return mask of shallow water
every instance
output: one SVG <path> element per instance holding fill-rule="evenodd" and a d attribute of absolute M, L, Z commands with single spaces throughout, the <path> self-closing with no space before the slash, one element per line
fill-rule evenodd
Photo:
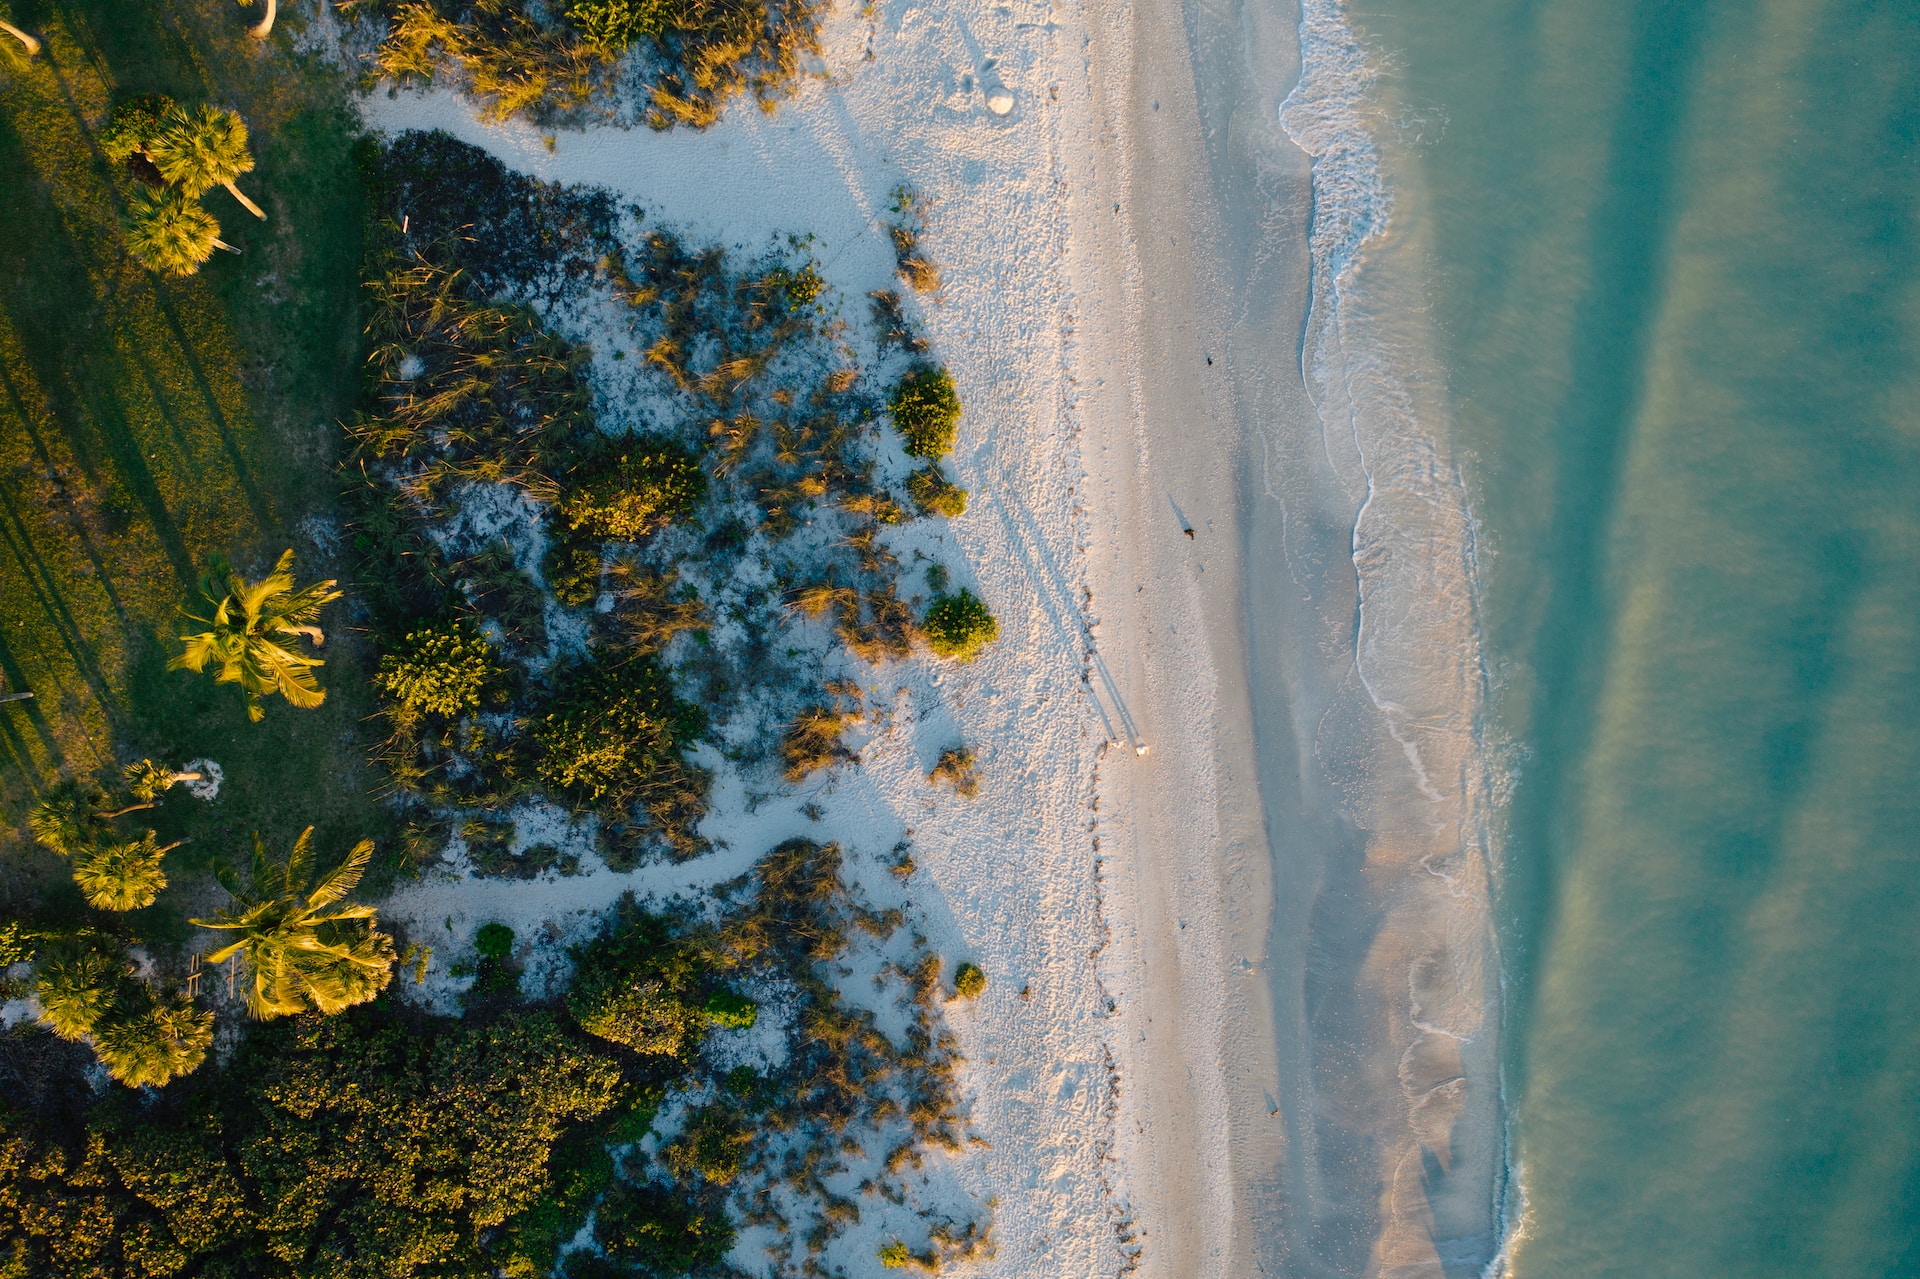
<path fill-rule="evenodd" d="M 1374 153 L 1363 165 L 1316 162 L 1316 230 L 1356 242 L 1381 223 L 1344 269 L 1369 297 L 1403 411 L 1437 444 L 1416 478 L 1440 492 L 1457 476 L 1474 519 L 1419 576 L 1442 599 L 1444 670 L 1489 672 L 1491 716 L 1473 728 L 1495 782 L 1492 830 L 1506 989 L 1504 1051 L 1514 1184 L 1509 1194 L 1509 1265 L 1521 1277 L 1920 1274 L 1920 417 L 1920 11 L 1905 3 L 1358 0 L 1343 12 L 1358 45 L 1322 44 L 1321 67 L 1337 61 Z M 1412 609 L 1391 653 L 1399 669 L 1421 610 Z M 1439 501 L 1402 515 L 1451 528 Z M 1348 332 L 1347 369 L 1373 359 Z"/>

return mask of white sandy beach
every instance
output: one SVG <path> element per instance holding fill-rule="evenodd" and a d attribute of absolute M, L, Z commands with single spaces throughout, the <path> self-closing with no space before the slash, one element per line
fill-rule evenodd
<path fill-rule="evenodd" d="M 533 939 L 536 978 L 624 890 L 664 894 L 730 878 L 782 837 L 838 839 L 876 895 L 896 892 L 879 859 L 910 829 L 920 869 L 907 888 L 935 949 L 980 963 L 993 982 L 982 1000 L 952 1009 L 979 1147 L 936 1170 L 955 1190 L 995 1202 L 996 1251 L 982 1273 L 1016 1275 L 1435 1274 L 1477 1255 L 1499 1167 L 1489 996 L 1478 1025 L 1417 1026 L 1412 972 L 1431 973 L 1443 937 L 1490 996 L 1484 886 L 1432 873 L 1459 835 L 1421 806 L 1399 746 L 1371 717 L 1354 675 L 1356 493 L 1302 386 L 1300 343 L 1307 307 L 1308 158 L 1281 131 L 1278 110 L 1295 81 L 1298 14 L 1024 2 L 979 6 L 937 1 L 838 11 L 826 22 L 824 71 L 769 117 L 737 103 L 711 131 L 558 133 L 484 124 L 454 95 L 376 92 L 365 111 L 375 129 L 443 128 L 540 177 L 605 186 L 687 235 L 755 249 L 777 235 L 810 234 L 822 272 L 853 308 L 892 278 L 885 203 L 903 179 L 933 199 L 925 242 L 947 281 L 923 319 L 967 406 L 953 468 L 973 501 L 951 526 L 912 525 L 893 544 L 940 555 L 999 615 L 1001 641 L 965 668 L 917 661 L 860 675 L 874 695 L 861 764 L 752 806 L 771 781 L 721 772 L 708 833 L 723 850 L 686 866 L 509 883 L 446 875 L 404 890 L 386 908 L 453 955 L 491 918 Z M 962 738 L 980 754 L 984 789 L 971 803 L 928 786 L 925 773 L 941 749 Z M 840 1241 L 856 1274 L 873 1267 L 870 1231 Z M 986 95 L 1003 83 L 1015 105 L 999 116 Z"/>

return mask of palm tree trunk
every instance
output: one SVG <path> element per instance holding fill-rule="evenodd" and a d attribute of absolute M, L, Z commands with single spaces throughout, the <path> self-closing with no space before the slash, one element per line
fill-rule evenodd
<path fill-rule="evenodd" d="M 27 56 L 31 58 L 40 51 L 41 45 L 39 40 L 23 30 L 5 21 L 0 21 L 0 28 L 20 41 L 24 48 Z"/>
<path fill-rule="evenodd" d="M 157 802 L 147 802 L 134 804 L 117 810 L 98 812 L 93 815 L 104 820 L 111 820 L 133 812 L 151 809 L 157 806 Z"/>
<path fill-rule="evenodd" d="M 223 241 L 216 238 L 213 242 L 215 248 L 237 255 L 243 254 L 241 250 Z"/>
<path fill-rule="evenodd" d="M 233 181 L 223 184 L 232 196 L 258 218 L 265 220 L 267 216 L 264 210 L 243 193 Z"/>
<path fill-rule="evenodd" d="M 277 13 L 277 0 L 265 0 L 266 12 L 260 23 L 248 29 L 248 34 L 257 39 L 266 39 L 271 32 Z"/>

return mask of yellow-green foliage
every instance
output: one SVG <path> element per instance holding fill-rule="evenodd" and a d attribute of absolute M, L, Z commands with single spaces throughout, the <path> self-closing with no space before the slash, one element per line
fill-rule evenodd
<path fill-rule="evenodd" d="M 213 1014 L 179 995 L 158 995 L 143 985 L 122 998 L 125 1005 L 95 1027 L 95 1051 L 113 1079 L 129 1087 L 159 1086 L 199 1068 L 213 1039 Z"/>
<path fill-rule="evenodd" d="M 136 154 L 145 154 L 160 132 L 163 120 L 175 105 L 171 98 L 161 94 L 146 94 L 116 104 L 96 138 L 103 154 L 111 161 L 124 163 Z"/>
<path fill-rule="evenodd" d="M 503 673 L 490 644 L 471 627 L 457 621 L 439 626 L 423 627 L 406 635 L 395 650 L 383 656 L 375 680 L 406 714 L 456 717 L 479 709 L 485 689 Z"/>
<path fill-rule="evenodd" d="M 913 457 L 936 460 L 950 452 L 955 440 L 962 407 L 949 374 L 943 366 L 921 365 L 904 375 L 889 399 L 888 409 L 896 428 L 904 438 L 906 452 Z"/>
<path fill-rule="evenodd" d="M 666 1151 L 668 1164 L 683 1178 L 696 1174 L 715 1185 L 727 1186 L 739 1175 L 745 1149 L 752 1142 L 752 1133 L 742 1127 L 738 1117 L 723 1105 L 705 1107 L 691 1115 L 681 1136 Z"/>
<path fill-rule="evenodd" d="M 160 846 L 155 831 L 149 830 L 143 838 L 133 841 L 106 844 L 74 857 L 73 878 L 89 905 L 99 910 L 130 911 L 151 905 L 168 882 L 162 866 L 164 854 L 174 845 Z"/>
<path fill-rule="evenodd" d="M 598 468 L 562 498 L 558 508 L 570 529 L 601 541 L 636 542 L 669 523 L 689 515 L 705 493 L 706 479 L 696 458 L 664 441 L 644 438 L 615 460 Z"/>
<path fill-rule="evenodd" d="M 557 792 L 583 804 L 618 813 L 626 806 L 644 799 L 659 788 L 681 785 L 689 771 L 678 753 L 697 726 L 697 711 L 676 699 L 666 674 L 646 658 L 617 665 L 596 662 L 570 674 L 559 697 L 532 728 L 536 775 Z"/>
<path fill-rule="evenodd" d="M 615 1108 L 623 1092 L 617 1068 L 537 1012 L 512 1012 L 482 1027 L 442 1019 L 312 1018 L 252 1035 L 234 1067 L 215 1081 L 215 1104 L 193 1099 L 173 1108 L 97 1107 L 76 1140 L 37 1126 L 56 1118 L 0 1107 L 0 1231 L 19 1274 L 243 1274 L 262 1277 L 383 1275 L 398 1279 L 493 1273 L 487 1244 L 498 1228 L 535 1207 L 549 1190 L 549 1157 L 565 1134 Z"/>
<path fill-rule="evenodd" d="M 986 991 L 987 979 L 982 969 L 975 963 L 968 961 L 960 964 L 956 970 L 954 980 L 955 992 L 961 999 L 973 1000 Z"/>
<path fill-rule="evenodd" d="M 963 662 L 972 660 L 984 646 L 998 638 L 998 625 L 986 605 L 965 588 L 952 595 L 938 595 L 930 607 L 924 623 L 924 630 L 930 647 L 939 655 Z"/>
<path fill-rule="evenodd" d="M 930 464 L 916 470 L 909 475 L 906 484 L 908 494 L 923 512 L 955 519 L 966 511 L 968 492 L 950 481 L 937 464 Z"/>
<path fill-rule="evenodd" d="M 194 275 L 212 255 L 219 241 L 220 226 L 212 215 L 183 192 L 170 187 L 158 189 L 140 185 L 128 195 L 124 234 L 128 251 L 145 267 L 167 276 L 182 277 Z"/>
<path fill-rule="evenodd" d="M 767 109 L 788 93 L 801 72 L 802 57 L 819 51 L 816 0 L 574 0 L 559 7 L 564 19 L 519 0 L 350 0 L 346 11 L 385 19 L 388 31 L 374 58 L 378 71 L 399 81 L 428 81 L 445 72 L 464 91 L 480 100 L 489 119 L 523 116 L 541 122 L 613 110 L 609 94 L 621 54 L 636 45 L 645 50 L 640 69 L 648 99 L 647 123 L 659 129 L 682 123 L 701 128 L 714 122 L 729 99 L 748 92 Z"/>

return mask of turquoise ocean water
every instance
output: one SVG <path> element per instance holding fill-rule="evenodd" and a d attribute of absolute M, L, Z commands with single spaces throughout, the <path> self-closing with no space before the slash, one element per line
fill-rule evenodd
<path fill-rule="evenodd" d="M 1336 13 L 1309 0 L 1307 18 L 1342 21 L 1354 42 L 1305 40 L 1306 63 L 1340 61 L 1371 149 L 1336 190 L 1338 147 L 1316 158 L 1316 219 L 1341 212 L 1352 284 L 1396 330 L 1400 377 L 1429 430 L 1447 441 L 1474 520 L 1480 653 L 1491 683 L 1489 744 L 1511 786 L 1497 823 L 1510 1169 L 1507 1266 L 1523 1278 L 1920 1275 L 1920 4 L 1798 0 L 1356 0 Z"/>

